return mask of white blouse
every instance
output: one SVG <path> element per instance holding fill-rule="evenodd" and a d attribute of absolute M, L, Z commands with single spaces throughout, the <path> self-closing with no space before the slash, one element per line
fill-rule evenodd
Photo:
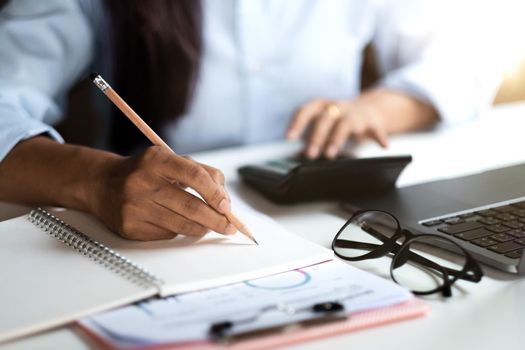
<path fill-rule="evenodd" d="M 468 38 L 447 34 L 449 1 L 413 0 L 203 0 L 204 49 L 201 70 L 194 98 L 188 113 L 164 129 L 165 140 L 179 153 L 282 139 L 295 109 L 312 98 L 351 99 L 359 94 L 361 61 L 363 48 L 371 41 L 376 47 L 379 65 L 384 77 L 379 85 L 402 91 L 433 104 L 444 121 L 455 121 L 476 116 L 491 104 L 500 78 L 492 71 L 478 69 L 472 62 L 484 54 L 468 46 Z M 65 96 L 72 85 L 93 70 L 97 70 L 111 83 L 111 62 L 106 21 L 100 0 L 18 0 L 10 2 L 0 14 L 0 160 L 21 140 L 45 132 L 58 140 L 63 141 L 53 127 L 62 118 Z M 100 109 L 107 112 L 109 105 L 94 88 Z M 468 48 L 461 52 L 455 51 L 457 47 Z"/>

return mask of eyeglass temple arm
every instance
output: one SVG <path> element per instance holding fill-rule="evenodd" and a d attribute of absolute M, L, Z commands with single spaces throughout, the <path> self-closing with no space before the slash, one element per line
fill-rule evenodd
<path fill-rule="evenodd" d="M 391 240 L 392 238 L 397 236 L 397 233 L 395 234 L 391 237 L 389 237 L 383 234 L 372 227 L 368 225 L 364 226 L 360 226 L 363 230 L 375 238 L 379 240 L 384 243 Z"/>
<path fill-rule="evenodd" d="M 467 253 L 465 257 L 467 258 L 467 267 L 466 271 L 474 271 L 474 273 L 470 274 L 463 271 L 458 271 L 438 264 L 420 255 L 409 250 L 409 259 L 420 264 L 439 271 L 443 271 L 449 275 L 466 280 L 474 282 L 480 282 L 482 274 L 476 266 L 470 263 L 472 259 Z M 406 229 L 398 230 L 392 237 L 387 237 L 372 227 L 367 225 L 366 227 L 360 227 L 365 231 L 377 239 L 381 240 L 385 244 L 391 244 L 391 251 L 397 253 L 402 246 L 395 241 L 402 236 L 409 236 L 406 238 L 414 237 L 413 233 Z M 403 263 L 407 261 L 404 259 Z M 393 267 L 397 268 L 399 265 Z M 377 246 L 378 248 L 382 246 Z"/>

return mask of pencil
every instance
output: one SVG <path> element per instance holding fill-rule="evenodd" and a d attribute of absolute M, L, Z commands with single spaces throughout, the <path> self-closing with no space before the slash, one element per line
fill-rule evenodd
<path fill-rule="evenodd" d="M 145 123 L 139 115 L 130 107 L 100 75 L 96 73 L 91 73 L 90 78 L 93 82 L 128 118 L 132 122 L 153 144 L 164 148 L 174 153 L 175 153 L 155 132 L 151 127 Z M 224 214 L 230 223 L 236 227 L 238 231 L 239 231 L 251 240 L 258 245 L 258 243 L 248 229 L 232 212 L 229 212 Z"/>

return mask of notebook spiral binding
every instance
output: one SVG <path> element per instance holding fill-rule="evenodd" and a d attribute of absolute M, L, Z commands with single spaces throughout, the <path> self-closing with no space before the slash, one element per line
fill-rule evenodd
<path fill-rule="evenodd" d="M 144 287 L 158 286 L 164 283 L 162 280 L 123 256 L 105 246 L 97 241 L 92 239 L 83 233 L 77 230 L 45 210 L 40 207 L 31 211 L 28 217 L 28 220 L 53 237 L 69 246 L 78 252 L 86 256 L 95 262 L 102 265 L 134 283 Z"/>

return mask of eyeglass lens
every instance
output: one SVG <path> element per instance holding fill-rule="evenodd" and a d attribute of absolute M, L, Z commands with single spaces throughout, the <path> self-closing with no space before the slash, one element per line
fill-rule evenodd
<path fill-rule="evenodd" d="M 392 278 L 398 283 L 408 288 L 418 294 L 423 294 L 433 292 L 450 282 L 453 282 L 458 274 L 464 269 L 467 259 L 462 250 L 457 245 L 446 239 L 438 236 L 433 237 L 424 235 L 425 236 L 419 236 L 407 242 L 393 258 L 391 272 Z M 435 246 L 447 247 L 447 253 L 442 250 L 436 251 Z M 440 255 L 435 255 L 437 251 Z"/>

